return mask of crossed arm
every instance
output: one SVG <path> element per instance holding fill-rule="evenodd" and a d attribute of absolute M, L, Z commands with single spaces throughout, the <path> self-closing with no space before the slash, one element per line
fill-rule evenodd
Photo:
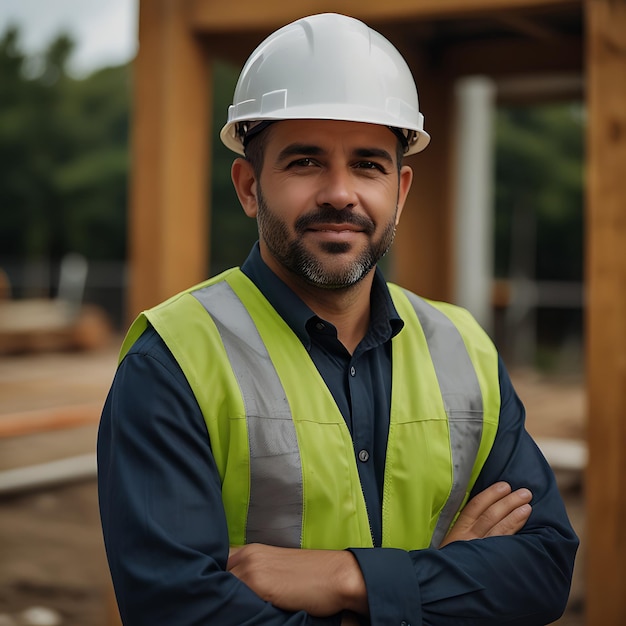
<path fill-rule="evenodd" d="M 358 563 L 350 551 L 288 549 L 258 544 L 250 544 L 242 547 L 231 548 L 227 569 L 265 600 L 280 608 L 290 611 L 303 610 L 312 615 L 322 617 L 333 615 L 343 611 L 364 615 L 368 614 L 367 590 Z M 487 537 L 513 535 L 523 527 L 531 513 L 530 501 L 533 495 L 525 488 L 513 491 L 506 482 L 498 482 L 477 495 L 468 503 L 443 541 L 440 548 L 456 541 L 465 541 Z M 348 613 L 341 623 L 346 625 L 354 623 Z"/>
<path fill-rule="evenodd" d="M 458 625 L 464 617 L 486 626 L 505 622 L 527 626 L 553 622 L 566 601 L 577 539 L 569 524 L 550 469 L 523 428 L 523 411 L 512 393 L 503 396 L 506 410 L 515 416 L 503 421 L 497 454 L 491 454 L 475 486 L 475 493 L 439 550 L 352 549 L 336 552 L 284 550 L 251 544 L 229 554 L 228 534 L 221 496 L 219 476 L 212 457 L 202 416 L 177 364 L 152 333 L 145 336 L 118 371 L 103 413 L 98 446 L 100 508 L 109 563 L 123 622 L 134 626 L 162 624 L 263 624 L 267 626 L 336 626 L 339 617 L 318 617 L 335 609 L 343 611 L 343 624 L 350 624 L 348 615 L 370 613 L 371 624 L 401 622 Z M 533 492 L 532 515 L 526 507 L 531 495 L 520 486 L 525 485 Z M 312 612 L 286 610 L 280 607 L 305 607 Z M 515 490 L 496 481 L 506 480 Z"/>

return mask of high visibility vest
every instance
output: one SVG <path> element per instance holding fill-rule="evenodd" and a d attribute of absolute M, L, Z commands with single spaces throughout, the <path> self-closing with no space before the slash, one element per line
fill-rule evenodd
<path fill-rule="evenodd" d="M 141 314 L 130 329 L 122 347 L 121 359 L 150 323 L 161 336 L 184 372 L 206 421 L 213 455 L 222 481 L 222 496 L 232 546 L 255 542 L 281 546 L 326 549 L 372 546 L 372 537 L 351 436 L 336 403 L 302 343 L 257 288 L 239 269 L 233 268 Z M 497 430 L 500 404 L 497 357 L 493 344 L 467 312 L 453 305 L 429 302 L 394 285 L 388 287 L 405 326 L 392 341 L 392 394 L 382 506 L 382 546 L 412 550 L 438 545 L 463 506 L 493 444 Z"/>

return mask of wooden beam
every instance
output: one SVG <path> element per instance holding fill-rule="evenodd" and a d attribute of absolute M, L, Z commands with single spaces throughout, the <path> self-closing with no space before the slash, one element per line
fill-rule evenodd
<path fill-rule="evenodd" d="M 580 72 L 583 65 L 583 45 L 581 37 L 562 37 L 555 42 L 520 38 L 504 38 L 489 40 L 480 39 L 452 44 L 441 48 L 440 61 L 450 72 L 459 76 L 465 75 L 480 74 L 498 78 L 523 75 Z"/>
<path fill-rule="evenodd" d="M 393 248 L 393 261 L 389 279 L 425 297 L 450 301 L 453 297 L 453 187 L 451 180 L 453 175 L 453 83 L 439 72 L 431 72 L 425 67 L 419 68 L 417 58 L 412 59 L 404 53 L 412 67 L 417 82 L 421 109 L 425 116 L 425 128 L 431 135 L 431 142 L 425 151 L 407 159 L 406 163 L 414 169 L 414 182 L 401 218 Z"/>
<path fill-rule="evenodd" d="M 0 439 L 27 435 L 55 430 L 72 428 L 90 424 L 98 424 L 102 410 L 102 402 L 92 404 L 74 405 L 11 413 L 7 413 L 0 416 Z"/>
<path fill-rule="evenodd" d="M 587 350 L 588 432 L 589 464 L 586 478 L 587 542 L 584 547 L 587 561 L 587 609 L 586 624 L 626 624 L 626 535 L 623 530 L 626 517 L 626 418 L 624 411 L 626 404 L 626 208 L 624 178 L 626 159 L 626 25 L 626 3 L 622 0 L 586 0 L 588 144 L 587 212 Z"/>
<path fill-rule="evenodd" d="M 134 108 L 133 113 L 130 242 L 131 279 L 128 307 L 129 318 L 206 276 L 208 238 L 206 188 L 209 168 L 208 157 L 209 116 L 208 112 L 209 70 L 201 43 L 194 36 L 189 24 L 186 3 L 175 0 L 140 0 L 139 50 L 134 67 Z"/>
<path fill-rule="evenodd" d="M 266 0 L 262 2 L 255 0 L 240 0 L 236 3 L 226 3 L 220 0 L 191 0 L 191 18 L 194 28 L 202 32 L 239 31 L 262 28 L 268 30 L 287 23 L 303 16 L 325 12 L 339 12 L 357 17 L 366 21 L 418 20 L 451 17 L 458 18 L 463 16 L 472 17 L 478 14 L 492 11 L 517 10 L 579 5 L 581 1 L 565 0 L 471 0 L 394 0 L 390 2 L 363 2 L 363 0 L 343 0 L 338 7 L 336 0 L 298 0 L 298 2 L 284 2 L 284 0 Z"/>
<path fill-rule="evenodd" d="M 497 21 L 517 32 L 520 34 L 536 39 L 556 42 L 563 37 L 558 31 L 541 24 L 536 20 L 523 16 L 517 13 L 506 13 L 502 12 L 494 16 Z"/>
<path fill-rule="evenodd" d="M 566 74 L 551 74 L 514 77 L 510 79 L 506 78 L 496 81 L 498 105 L 530 105 L 540 103 L 552 102 L 583 101 L 584 97 L 584 79 L 581 68 L 579 72 Z"/>

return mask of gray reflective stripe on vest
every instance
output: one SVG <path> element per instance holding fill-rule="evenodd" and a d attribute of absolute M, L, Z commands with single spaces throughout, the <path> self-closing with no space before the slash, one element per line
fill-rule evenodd
<path fill-rule="evenodd" d="M 426 301 L 410 292 L 405 292 L 414 308 L 424 331 L 444 402 L 444 406 L 448 417 L 453 468 L 453 483 L 450 495 L 440 514 L 431 542 L 431 547 L 438 547 L 463 502 L 481 442 L 483 422 L 483 406 L 481 390 L 475 370 L 460 333 L 448 317 Z"/>
<path fill-rule="evenodd" d="M 247 310 L 239 298 L 225 281 L 191 293 L 212 317 L 220 334 L 244 401 L 248 430 L 250 457 L 250 493 L 246 532 L 246 543 L 256 542 L 287 547 L 301 547 L 303 511 L 303 487 L 301 462 L 294 423 L 284 390 L 264 344 Z"/>

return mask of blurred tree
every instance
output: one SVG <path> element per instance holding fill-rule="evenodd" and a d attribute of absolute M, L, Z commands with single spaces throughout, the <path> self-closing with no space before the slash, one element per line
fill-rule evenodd
<path fill-rule="evenodd" d="M 497 114 L 496 155 L 495 241 L 496 275 L 522 281 L 518 286 L 538 281 L 559 281 L 574 283 L 567 291 L 554 288 L 552 301 L 535 307 L 531 299 L 518 301 L 515 313 L 507 318 L 511 325 L 502 341 L 509 341 L 512 352 L 507 357 L 547 370 L 580 371 L 582 360 L 582 343 L 584 312 L 582 289 L 578 290 L 575 283 L 583 282 L 584 227 L 583 202 L 584 133 L 585 121 L 583 104 L 578 102 L 500 109 Z M 580 293 L 580 305 L 571 295 Z"/>
<path fill-rule="evenodd" d="M 529 279 L 582 281 L 583 265 L 583 209 L 584 113 L 582 103 L 560 103 L 542 106 L 505 108 L 499 109 L 497 116 L 496 147 L 496 188 L 495 207 L 496 263 L 495 272 L 498 277 L 517 273 L 516 263 L 524 263 L 519 256 L 530 255 L 525 264 L 532 272 Z M 523 248 L 515 259 L 516 239 L 518 246 Z"/>
<path fill-rule="evenodd" d="M 28 58 L 21 50 L 18 29 L 12 26 L 0 39 L 0 217 L 0 255 L 4 258 L 45 259 L 55 264 L 66 252 L 77 251 L 92 259 L 124 259 L 126 244 L 126 195 L 128 163 L 129 69 L 125 66 L 100 70 L 84 79 L 74 79 L 67 74 L 67 64 L 75 45 L 67 35 L 58 36 L 39 59 Z"/>

